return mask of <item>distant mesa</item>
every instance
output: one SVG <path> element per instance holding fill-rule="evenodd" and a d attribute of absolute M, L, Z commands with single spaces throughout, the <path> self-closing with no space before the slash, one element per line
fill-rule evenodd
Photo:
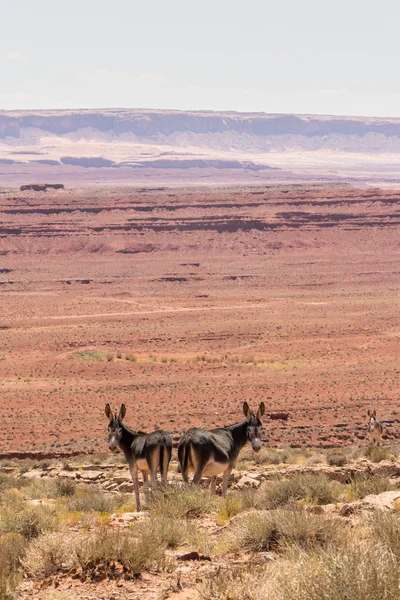
<path fill-rule="evenodd" d="M 39 164 L 51 166 L 56 166 L 60 165 L 60 162 L 56 160 L 50 159 L 39 159 L 35 160 L 31 160 L 28 162 Z"/>
<path fill-rule="evenodd" d="M 78 157 L 64 156 L 60 158 L 60 162 L 65 165 L 77 166 L 85 168 L 97 168 L 110 167 L 114 165 L 114 161 L 100 157 Z"/>
<path fill-rule="evenodd" d="M 64 184 L 54 184 L 42 183 L 38 183 L 36 184 L 30 184 L 22 185 L 20 188 L 21 191 L 30 191 L 28 190 L 37 191 L 45 191 L 48 189 L 65 189 L 65 188 Z"/>

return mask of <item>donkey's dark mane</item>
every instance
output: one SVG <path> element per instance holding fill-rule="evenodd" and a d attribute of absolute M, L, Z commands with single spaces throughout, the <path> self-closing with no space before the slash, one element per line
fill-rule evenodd
<path fill-rule="evenodd" d="M 132 429 L 128 426 L 125 423 L 121 422 L 121 427 L 127 431 L 129 433 L 135 436 L 138 435 L 149 435 L 145 432 L 141 431 L 136 431 Z"/>

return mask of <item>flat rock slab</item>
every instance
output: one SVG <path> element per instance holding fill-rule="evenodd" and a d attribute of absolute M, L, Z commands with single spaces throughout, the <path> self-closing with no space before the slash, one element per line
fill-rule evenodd
<path fill-rule="evenodd" d="M 363 499 L 353 503 L 344 504 L 339 512 L 340 516 L 347 516 L 363 510 L 374 510 L 378 509 L 385 510 L 396 510 L 395 502 L 400 499 L 400 490 L 396 490 L 394 491 L 388 491 L 375 495 L 369 495 L 364 498 Z"/>

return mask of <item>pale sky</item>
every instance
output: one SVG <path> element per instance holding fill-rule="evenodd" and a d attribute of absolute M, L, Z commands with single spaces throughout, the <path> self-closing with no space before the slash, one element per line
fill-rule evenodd
<path fill-rule="evenodd" d="M 379 116 L 400 116 L 400 0 L 165 0 L 0 0 L 0 109 L 57 108 L 160 108 L 192 110 L 225 110 Z"/>

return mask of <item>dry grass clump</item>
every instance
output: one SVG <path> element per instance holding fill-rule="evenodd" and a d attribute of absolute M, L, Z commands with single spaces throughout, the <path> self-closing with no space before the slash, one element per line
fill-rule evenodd
<path fill-rule="evenodd" d="M 146 539 L 153 540 L 155 544 L 161 545 L 167 548 L 175 548 L 188 543 L 196 538 L 196 527 L 193 521 L 189 521 L 180 519 L 174 519 L 161 515 L 153 515 L 150 520 L 143 521 L 134 526 L 134 534 Z"/>
<path fill-rule="evenodd" d="M 83 577 L 92 578 L 103 575 L 111 578 L 123 574 L 127 579 L 139 576 L 142 572 L 151 568 L 161 568 L 166 565 L 165 552 L 163 547 L 155 537 L 141 536 L 137 537 L 132 530 L 113 530 L 102 528 L 80 540 L 74 548 L 74 562 L 82 571 Z"/>
<path fill-rule="evenodd" d="M 18 571 L 20 564 L 27 542 L 22 535 L 14 533 L 8 533 L 0 536 L 0 600 L 10 600 L 16 598 L 15 591 L 18 580 Z"/>
<path fill-rule="evenodd" d="M 174 519 L 194 518 L 202 514 L 208 514 L 216 510 L 221 500 L 208 490 L 197 486 L 182 486 L 170 485 L 163 490 L 155 490 L 147 493 L 147 504 L 151 515 L 160 515 Z"/>
<path fill-rule="evenodd" d="M 79 512 L 86 513 L 90 512 L 107 513 L 111 513 L 115 512 L 126 502 L 132 497 L 122 494 L 112 494 L 102 491 L 100 487 L 94 486 L 90 486 L 90 488 L 78 488 L 74 494 L 70 496 L 66 495 L 59 499 L 58 506 L 66 512 L 76 513 Z"/>
<path fill-rule="evenodd" d="M 23 494 L 25 498 L 36 499 L 54 499 L 66 496 L 73 496 L 77 489 L 76 483 L 72 480 L 56 477 L 54 478 L 37 478 L 30 481 L 23 489 Z"/>
<path fill-rule="evenodd" d="M 353 496 L 357 499 L 361 499 L 370 494 L 378 494 L 386 491 L 390 491 L 396 489 L 396 485 L 392 482 L 388 476 L 377 474 L 361 474 L 355 476 L 349 486 Z"/>
<path fill-rule="evenodd" d="M 42 505 L 37 506 L 21 505 L 15 506 L 4 506 L 0 512 L 0 534 L 9 533 L 18 533 L 28 540 L 35 538 L 47 531 L 51 531 L 57 529 L 58 521 L 57 515 L 53 507 Z"/>
<path fill-rule="evenodd" d="M 0 505 L 4 503 L 4 493 L 10 490 L 19 490 L 23 487 L 27 485 L 27 481 L 15 476 L 11 475 L 0 474 Z"/>
<path fill-rule="evenodd" d="M 219 570 L 216 575 L 205 578 L 200 585 L 199 593 L 202 600 L 267 600 L 267 591 L 269 573 L 267 569 L 255 566 L 250 569 L 240 568 L 236 568 L 231 570 L 225 569 Z"/>
<path fill-rule="evenodd" d="M 342 450 L 334 450 L 327 454 L 327 461 L 329 465 L 330 466 L 335 466 L 339 467 L 343 466 L 348 463 L 348 455 Z"/>
<path fill-rule="evenodd" d="M 243 490 L 231 492 L 224 498 L 221 501 L 217 515 L 217 522 L 221 525 L 230 520 L 231 518 L 244 511 L 254 507 L 256 492 L 253 488 L 248 488 Z"/>
<path fill-rule="evenodd" d="M 397 560 L 400 564 L 400 519 L 398 514 L 383 510 L 377 510 L 372 513 L 368 521 L 368 524 L 371 530 L 371 537 L 382 545 L 395 556 Z"/>
<path fill-rule="evenodd" d="M 276 480 L 271 480 L 264 483 L 255 496 L 255 507 L 265 509 L 271 509 L 297 502 L 301 500 L 308 503 L 322 505 L 332 503 L 338 500 L 343 493 L 343 486 L 335 481 L 330 481 L 324 474 L 299 474 L 288 479 Z"/>
<path fill-rule="evenodd" d="M 356 543 L 345 548 L 331 548 L 324 552 L 308 555 L 302 552 L 294 559 L 281 567 L 265 598 L 269 600 L 320 600 L 363 600 L 375 598 L 381 600 L 397 600 L 400 596 L 400 568 L 394 556 L 378 546 L 361 544 Z"/>
<path fill-rule="evenodd" d="M 230 550 L 238 550 L 242 548 L 257 552 L 264 551 L 282 550 L 291 545 L 308 550 L 317 547 L 326 547 L 333 544 L 341 543 L 346 532 L 344 523 L 336 519 L 322 515 L 315 515 L 299 510 L 276 510 L 272 511 L 252 511 L 241 516 L 232 523 L 221 542 L 221 547 Z"/>
<path fill-rule="evenodd" d="M 23 571 L 30 577 L 44 579 L 58 572 L 68 570 L 72 568 L 74 564 L 74 548 L 78 541 L 78 534 L 71 534 L 50 532 L 43 535 L 30 543 L 22 563 Z"/>
<path fill-rule="evenodd" d="M 381 600 L 397 600 L 400 596 L 400 568 L 395 558 L 391 553 L 371 544 L 356 544 L 339 547 L 315 548 L 310 552 L 296 549 L 296 554 L 291 552 L 287 557 L 264 567 L 249 567 L 245 569 L 228 571 L 222 570 L 212 577 L 206 579 L 201 583 L 200 592 L 202 600 L 363 600 L 375 598 Z"/>
<path fill-rule="evenodd" d="M 364 453 L 365 457 L 369 459 L 372 462 L 377 463 L 386 460 L 394 461 L 396 457 L 392 450 L 387 447 L 378 446 L 372 445 L 368 445 L 365 449 Z"/>
<path fill-rule="evenodd" d="M 60 572 L 78 572 L 81 578 L 93 580 L 123 576 L 127 578 L 134 578 L 144 571 L 153 568 L 161 568 L 166 566 L 165 550 L 156 537 L 137 534 L 132 529 L 117 530 L 101 527 L 86 535 L 74 534 L 69 535 L 49 534 L 42 536 L 30 544 L 23 563 L 23 568 L 29 576 L 37 578 L 45 578 Z"/>

